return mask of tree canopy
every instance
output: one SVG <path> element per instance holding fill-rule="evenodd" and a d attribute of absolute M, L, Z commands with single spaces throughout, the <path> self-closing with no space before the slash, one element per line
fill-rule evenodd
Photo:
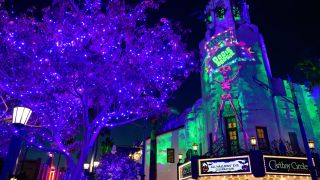
<path fill-rule="evenodd" d="M 182 82 L 196 66 L 192 52 L 187 50 L 181 36 L 182 31 L 177 27 L 172 25 L 169 20 L 162 18 L 155 24 L 147 24 L 146 9 L 155 9 L 159 8 L 159 2 L 144 0 L 134 6 L 129 6 L 120 0 L 111 0 L 104 4 L 99 1 L 87 1 L 83 4 L 77 4 L 71 0 L 67 1 L 58 0 L 43 10 L 42 19 L 37 19 L 28 13 L 23 13 L 17 17 L 11 16 L 8 11 L 2 8 L 0 12 L 1 21 L 0 26 L 0 91 L 5 94 L 16 99 L 19 104 L 31 108 L 33 113 L 28 125 L 29 133 L 25 140 L 29 143 L 43 150 L 63 153 L 68 159 L 68 164 L 74 175 L 80 171 L 85 160 L 102 127 L 107 126 L 111 127 L 125 124 L 141 118 L 146 118 L 150 115 L 160 113 L 167 110 L 167 101 Z M 74 160 L 71 155 L 75 150 L 81 153 L 78 160 Z"/>

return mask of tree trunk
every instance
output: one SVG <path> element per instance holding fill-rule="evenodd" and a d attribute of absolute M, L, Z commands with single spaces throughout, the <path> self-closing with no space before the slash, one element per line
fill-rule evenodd
<path fill-rule="evenodd" d="M 151 180 L 157 180 L 157 149 L 156 132 L 156 123 L 157 119 L 156 118 L 152 118 L 151 121 L 151 130 L 150 147 L 150 161 L 149 178 Z"/>
<path fill-rule="evenodd" d="M 74 169 L 71 170 L 70 179 L 71 180 L 77 180 L 81 179 L 81 175 L 84 169 L 83 170 L 83 165 L 85 162 L 89 154 L 91 147 L 90 148 L 89 143 L 84 143 L 80 156 Z"/>
<path fill-rule="evenodd" d="M 65 155 L 66 160 L 67 162 L 67 166 L 69 170 L 67 171 L 71 173 L 73 170 L 74 168 L 75 170 L 75 166 L 76 166 L 74 161 L 71 156 L 67 156 Z"/>
<path fill-rule="evenodd" d="M 94 144 L 94 143 L 99 135 L 101 128 L 102 127 L 98 127 L 92 134 L 91 138 L 85 138 L 87 139 L 83 142 L 82 149 L 80 156 L 74 169 L 71 170 L 71 173 L 69 179 L 72 180 L 79 180 L 84 169 L 83 170 L 83 166 Z"/>

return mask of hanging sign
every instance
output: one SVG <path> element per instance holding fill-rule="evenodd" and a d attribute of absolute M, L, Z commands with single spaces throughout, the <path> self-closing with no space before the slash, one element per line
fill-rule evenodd
<path fill-rule="evenodd" d="M 181 180 L 187 179 L 192 177 L 192 173 L 191 162 L 189 162 L 184 164 L 180 166 L 179 165 L 178 172 L 178 179 Z"/>
<path fill-rule="evenodd" d="M 221 175 L 242 174 L 250 174 L 251 172 L 250 161 L 249 156 L 239 156 L 235 157 L 216 158 L 210 159 L 199 159 L 199 176 L 216 175 Z"/>
<path fill-rule="evenodd" d="M 294 157 L 274 156 L 265 156 L 263 157 L 264 161 L 265 170 L 266 174 L 281 174 L 300 175 L 310 175 L 310 170 L 309 172 L 307 158 L 299 157 Z"/>
<path fill-rule="evenodd" d="M 207 64 L 206 69 L 208 73 L 215 72 L 217 72 L 217 69 L 222 66 L 234 64 L 234 63 L 242 61 L 256 61 L 252 57 L 253 52 L 248 48 L 247 48 L 245 43 L 243 42 L 238 42 L 234 36 L 232 27 L 231 29 L 230 27 L 229 29 L 221 33 L 219 33 L 212 37 L 205 43 L 205 47 L 203 48 L 207 51 L 207 55 L 205 58 L 205 63 Z"/>

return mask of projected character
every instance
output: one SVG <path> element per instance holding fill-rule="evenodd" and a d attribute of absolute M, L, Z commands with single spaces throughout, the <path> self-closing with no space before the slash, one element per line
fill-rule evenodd
<path fill-rule="evenodd" d="M 231 83 L 239 76 L 239 71 L 240 73 L 241 66 L 238 66 L 238 68 L 236 74 L 232 77 L 230 77 L 232 72 L 232 70 L 231 66 L 226 65 L 219 68 L 219 71 L 223 78 L 223 80 L 221 81 L 216 79 L 212 79 L 215 81 L 220 84 L 222 89 L 224 93 L 221 96 L 221 102 L 220 107 L 218 113 L 218 121 L 220 121 L 222 115 L 222 111 L 224 107 L 226 101 L 229 101 L 231 107 L 242 130 L 243 128 L 243 127 L 232 100 L 233 99 L 232 94 L 230 94 L 231 87 Z M 218 123 L 216 123 L 215 131 L 216 131 L 214 138 L 215 141 L 217 137 L 217 135 Z"/>

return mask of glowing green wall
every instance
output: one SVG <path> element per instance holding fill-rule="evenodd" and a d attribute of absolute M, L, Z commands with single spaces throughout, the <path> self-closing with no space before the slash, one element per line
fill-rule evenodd
<path fill-rule="evenodd" d="M 270 91 L 259 86 L 253 81 L 253 76 L 261 81 L 266 85 L 270 86 L 269 80 L 265 66 L 265 62 L 260 45 L 259 33 L 251 30 L 251 28 L 245 27 L 236 31 L 238 41 L 245 42 L 251 49 L 254 53 L 253 55 L 256 60 L 255 62 L 249 62 L 241 63 L 240 77 L 235 80 L 232 84 L 231 94 L 232 94 L 234 98 L 233 102 L 239 115 L 246 133 L 250 136 L 256 135 L 255 130 L 256 126 L 265 126 L 269 129 L 276 129 L 275 114 L 273 110 L 272 99 Z M 203 113 L 206 125 L 203 130 L 203 135 L 202 139 L 206 139 L 210 132 L 214 133 L 214 127 L 217 121 L 218 109 L 221 103 L 220 95 L 222 94 L 221 85 L 212 80 L 212 78 L 223 80 L 220 74 L 207 74 L 206 69 L 207 64 L 205 61 L 208 59 L 204 59 L 202 70 L 202 105 Z M 246 149 L 248 141 L 245 137 L 244 132 L 243 134 L 239 128 L 239 137 L 241 148 Z M 226 103 L 223 114 L 225 116 L 232 115 L 233 113 L 228 103 Z M 232 66 L 233 70 L 232 76 L 236 73 L 237 67 L 236 64 Z M 278 138 L 278 133 L 273 133 L 270 138 Z M 204 56 L 206 52 L 202 51 Z M 204 148 L 208 150 L 208 147 Z M 239 123 L 238 126 L 240 128 Z"/>
<path fill-rule="evenodd" d="M 307 138 L 314 140 L 319 150 L 320 140 L 320 125 L 319 110 L 318 110 L 314 100 L 311 96 L 307 89 L 304 85 L 300 85 L 294 84 L 295 93 L 297 97 L 298 102 L 301 115 L 307 135 Z M 276 102 L 279 113 L 283 137 L 289 141 L 288 132 L 295 132 L 298 136 L 298 140 L 300 144 L 300 149 L 303 150 L 302 140 L 300 132 L 299 123 L 298 125 L 297 119 L 296 112 L 292 103 L 292 95 L 288 81 L 285 80 L 283 81 L 286 93 L 286 98 L 289 100 L 286 100 L 281 97 L 276 97 Z"/>

